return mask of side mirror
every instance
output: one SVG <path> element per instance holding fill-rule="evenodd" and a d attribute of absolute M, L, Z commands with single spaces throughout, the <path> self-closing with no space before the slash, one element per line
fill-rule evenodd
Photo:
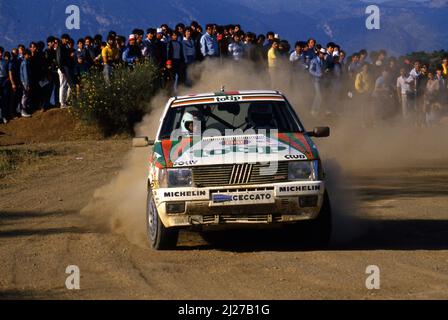
<path fill-rule="evenodd" d="M 306 133 L 311 137 L 322 138 L 331 136 L 330 135 L 330 128 L 328 127 L 315 127 L 313 131 L 309 132 Z"/>
<path fill-rule="evenodd" d="M 145 147 L 146 147 L 154 145 L 154 140 L 150 140 L 148 137 L 137 137 L 132 140 L 132 145 L 134 148 Z"/>

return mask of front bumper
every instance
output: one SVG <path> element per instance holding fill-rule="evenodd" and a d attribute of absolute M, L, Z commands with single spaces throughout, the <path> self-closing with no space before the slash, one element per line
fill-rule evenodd
<path fill-rule="evenodd" d="M 153 190 L 153 194 L 160 218 L 165 227 L 185 227 L 203 225 L 238 224 L 263 224 L 286 223 L 313 219 L 317 217 L 321 209 L 324 200 L 325 186 L 323 180 L 322 181 L 296 182 L 273 184 L 217 187 L 209 188 L 182 188 Z M 183 212 L 172 212 L 169 207 L 174 204 Z M 228 197 L 230 201 L 225 201 Z M 231 200 L 229 195 L 233 196 Z"/>

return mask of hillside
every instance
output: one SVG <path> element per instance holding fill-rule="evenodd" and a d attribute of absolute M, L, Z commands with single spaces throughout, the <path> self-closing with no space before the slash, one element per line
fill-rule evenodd
<path fill-rule="evenodd" d="M 65 27 L 65 8 L 72 3 L 81 7 L 81 30 L 70 33 L 76 38 L 85 34 L 104 33 L 112 29 L 125 35 L 134 27 L 145 28 L 167 22 L 172 25 L 178 22 L 188 22 L 194 19 L 201 23 L 214 22 L 222 24 L 231 23 L 241 23 L 245 29 L 260 33 L 272 30 L 291 41 L 306 38 L 311 35 L 317 38 L 323 43 L 332 40 L 342 43 L 348 51 L 357 50 L 361 48 L 376 49 L 385 48 L 395 53 L 403 53 L 411 51 L 442 49 L 448 47 L 448 39 L 445 35 L 448 12 L 448 0 L 409 1 L 401 0 L 374 1 L 381 7 L 382 30 L 368 31 L 365 27 L 365 7 L 372 2 L 345 0 L 330 0 L 319 2 L 308 0 L 228 0 L 214 1 L 212 6 L 208 0 L 157 0 L 151 1 L 129 0 L 125 2 L 118 0 L 42 0 L 38 1 L 18 0 L 12 1 L 0 0 L 0 43 L 8 49 L 20 42 L 27 43 L 32 40 L 45 38 L 49 33 L 60 34 L 67 31 Z"/>

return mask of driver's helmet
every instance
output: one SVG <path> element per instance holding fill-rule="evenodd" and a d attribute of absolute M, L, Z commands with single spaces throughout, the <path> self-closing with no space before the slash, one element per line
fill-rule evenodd
<path fill-rule="evenodd" d="M 253 103 L 249 106 L 247 120 L 249 127 L 256 129 L 269 129 L 272 127 L 273 117 L 273 110 L 272 105 L 264 103 Z"/>
<path fill-rule="evenodd" d="M 181 130 L 182 134 L 187 135 L 191 135 L 196 131 L 201 132 L 202 118 L 201 114 L 197 111 L 188 111 L 184 113 L 184 114 L 181 121 Z"/>

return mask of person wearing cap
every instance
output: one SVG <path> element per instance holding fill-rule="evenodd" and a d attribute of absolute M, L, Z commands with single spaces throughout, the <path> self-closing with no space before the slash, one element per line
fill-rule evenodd
<path fill-rule="evenodd" d="M 320 112 L 322 100 L 321 83 L 323 77 L 325 72 L 325 59 L 326 51 L 323 47 L 318 51 L 318 55 L 310 62 L 309 72 L 313 79 L 314 90 L 315 92 L 314 100 L 312 106 L 311 112 L 312 116 L 317 116 Z"/>
<path fill-rule="evenodd" d="M 162 28 L 157 28 L 156 31 L 156 40 L 153 42 L 154 46 L 154 58 L 153 60 L 157 67 L 161 70 L 166 67 L 165 66 L 167 58 L 167 43 L 164 41 L 163 30 Z"/>
<path fill-rule="evenodd" d="M 135 34 L 131 34 L 128 38 L 128 44 L 124 50 L 122 55 L 122 59 L 126 66 L 131 67 L 131 68 L 140 60 L 142 56 L 141 51 L 139 47 L 136 42 L 137 40 Z"/>
<path fill-rule="evenodd" d="M 142 56 L 146 59 L 154 63 L 155 63 L 155 44 L 157 40 L 156 37 L 156 29 L 150 27 L 147 31 L 147 35 L 145 40 L 143 41 L 142 52 Z"/>
<path fill-rule="evenodd" d="M 178 76 L 174 71 L 173 68 L 173 64 L 171 60 L 167 60 L 165 66 L 162 70 L 160 79 L 161 83 L 160 82 L 161 89 L 165 90 L 169 96 L 171 96 L 177 92 Z"/>

